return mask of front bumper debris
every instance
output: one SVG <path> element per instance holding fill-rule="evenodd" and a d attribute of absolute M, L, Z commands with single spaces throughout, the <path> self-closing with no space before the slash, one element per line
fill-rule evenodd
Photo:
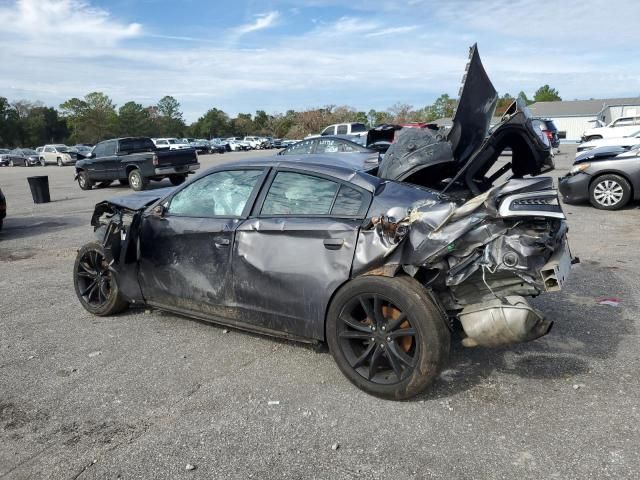
<path fill-rule="evenodd" d="M 574 175 L 562 177 L 558 178 L 558 187 L 563 199 L 566 203 L 579 203 L 589 201 L 589 185 L 592 177 L 584 172 L 581 172 Z"/>

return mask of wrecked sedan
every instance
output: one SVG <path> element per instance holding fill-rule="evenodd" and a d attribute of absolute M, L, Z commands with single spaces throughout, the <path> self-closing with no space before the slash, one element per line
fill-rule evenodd
<path fill-rule="evenodd" d="M 134 304 L 143 304 L 216 323 L 314 343 L 326 342 L 339 368 L 352 383 L 370 394 L 389 399 L 408 399 L 424 390 L 447 362 L 452 335 L 461 336 L 465 346 L 494 346 L 532 340 L 546 334 L 552 325 L 523 298 L 561 289 L 572 264 L 566 238 L 567 226 L 550 177 L 529 177 L 549 168 L 549 146 L 533 127 L 527 109 L 516 102 L 488 138 L 487 131 L 498 97 L 482 67 L 474 47 L 452 129 L 448 133 L 426 129 L 404 132 L 388 151 L 376 175 L 333 158 L 312 156 L 264 158 L 217 167 L 173 190 L 154 190 L 97 204 L 92 220 L 99 239 L 80 248 L 74 267 L 74 283 L 78 299 L 90 313 L 109 316 Z M 513 152 L 510 163 L 498 166 L 499 153 L 509 146 Z"/>

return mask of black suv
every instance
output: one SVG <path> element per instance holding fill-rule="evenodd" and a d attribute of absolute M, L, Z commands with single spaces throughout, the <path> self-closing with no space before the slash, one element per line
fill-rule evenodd
<path fill-rule="evenodd" d="M 536 118 L 535 121 L 543 132 L 547 137 L 550 143 L 553 148 L 559 148 L 560 144 L 560 139 L 558 134 L 558 130 L 553 121 L 554 120 L 540 118 Z"/>

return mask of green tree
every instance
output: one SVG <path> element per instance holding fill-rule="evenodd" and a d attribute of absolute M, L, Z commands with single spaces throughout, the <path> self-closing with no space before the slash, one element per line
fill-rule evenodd
<path fill-rule="evenodd" d="M 502 116 L 513 102 L 515 100 L 509 93 L 505 93 L 502 97 L 499 97 L 496 108 L 495 115 L 498 116 Z"/>
<path fill-rule="evenodd" d="M 230 123 L 231 131 L 233 136 L 245 136 L 250 135 L 254 132 L 254 127 L 252 118 L 251 114 L 245 113 L 239 113 L 237 117 L 231 120 Z"/>
<path fill-rule="evenodd" d="M 263 110 L 258 110 L 255 114 L 253 121 L 254 133 L 264 135 L 273 133 L 269 131 L 269 115 Z"/>
<path fill-rule="evenodd" d="M 141 104 L 130 101 L 121 106 L 118 111 L 118 131 L 120 136 L 140 136 L 151 135 L 154 133 L 148 109 Z"/>
<path fill-rule="evenodd" d="M 190 126 L 191 135 L 200 138 L 227 137 L 231 132 L 229 118 L 225 112 L 216 108 L 212 108 Z"/>
<path fill-rule="evenodd" d="M 71 141 L 87 143 L 86 142 L 96 143 L 102 140 L 115 136 L 117 129 L 117 116 L 114 103 L 107 95 L 101 92 L 91 92 L 84 97 L 84 99 L 73 98 L 60 105 L 64 115 L 71 130 Z"/>
<path fill-rule="evenodd" d="M 158 119 L 161 136 L 173 136 L 182 137 L 186 129 L 186 126 L 184 121 L 180 103 L 173 96 L 165 96 L 157 103 Z"/>
<path fill-rule="evenodd" d="M 559 92 L 555 89 L 551 87 L 547 84 L 545 84 L 536 91 L 534 95 L 534 102 L 551 101 L 560 101 L 563 99 L 559 96 Z"/>
<path fill-rule="evenodd" d="M 518 95 L 518 97 L 523 99 L 525 101 L 526 105 L 529 105 L 533 103 L 533 101 L 529 99 L 525 92 L 524 91 L 520 91 Z"/>
<path fill-rule="evenodd" d="M 447 117 L 452 117 L 455 109 L 456 100 L 450 98 L 448 94 L 443 94 L 436 99 L 431 107 L 430 114 L 433 118 L 429 120 L 440 118 Z"/>

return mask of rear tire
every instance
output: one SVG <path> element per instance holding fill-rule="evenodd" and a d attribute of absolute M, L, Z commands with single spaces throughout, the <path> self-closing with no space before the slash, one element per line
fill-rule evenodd
<path fill-rule="evenodd" d="M 329 308 L 327 318 L 326 335 L 329 348 L 340 370 L 354 385 L 372 395 L 386 399 L 401 400 L 408 399 L 424 391 L 437 376 L 447 361 L 451 342 L 449 331 L 442 313 L 426 289 L 413 278 L 403 276 L 392 278 L 376 276 L 364 276 L 352 280 L 339 290 Z"/>
<path fill-rule="evenodd" d="M 78 183 L 79 187 L 83 190 L 91 190 L 93 186 L 93 182 L 89 177 L 87 172 L 85 171 L 80 171 L 78 174 Z"/>
<path fill-rule="evenodd" d="M 597 209 L 610 210 L 618 210 L 624 207 L 631 199 L 632 188 L 628 181 L 623 177 L 613 174 L 606 174 L 598 177 L 592 181 L 589 190 L 591 204 Z"/>
<path fill-rule="evenodd" d="M 187 176 L 183 175 L 171 175 L 170 174 L 169 179 L 172 185 L 177 186 L 185 182 Z"/>
<path fill-rule="evenodd" d="M 135 191 L 142 191 L 147 187 L 148 183 L 148 179 L 142 176 L 142 175 L 138 169 L 134 169 L 129 172 L 128 177 L 128 182 L 131 189 Z"/>
<path fill-rule="evenodd" d="M 78 252 L 74 265 L 73 280 L 76 294 L 82 305 L 88 312 L 100 316 L 106 316 L 118 313 L 126 309 L 129 304 L 121 295 L 114 274 L 106 263 L 103 246 L 97 242 L 90 242 L 82 247 Z"/>

